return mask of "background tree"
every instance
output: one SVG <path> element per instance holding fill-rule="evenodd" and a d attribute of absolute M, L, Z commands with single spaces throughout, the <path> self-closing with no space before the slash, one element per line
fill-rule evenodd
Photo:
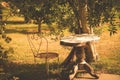
<path fill-rule="evenodd" d="M 31 19 L 35 21 L 38 25 L 38 29 L 39 33 L 41 29 L 41 24 L 43 23 L 47 23 L 49 25 L 53 23 L 56 23 L 58 27 L 54 30 L 53 31 L 54 27 L 53 26 L 49 26 L 49 27 L 52 32 L 53 35 L 55 31 L 57 31 L 56 33 L 60 34 L 58 33 L 62 31 L 60 30 L 62 30 L 69 27 L 69 29 L 71 32 L 75 30 L 73 29 L 76 29 L 76 21 L 77 21 L 75 17 L 74 16 L 76 15 L 74 15 L 72 10 L 71 7 L 68 6 L 68 4 L 64 4 L 62 3 L 58 0 L 35 0 L 37 1 L 31 0 L 19 0 L 21 1 L 15 0 L 4 0 L 7 1 L 9 3 L 12 10 L 14 12 L 19 9 L 19 14 L 22 14 L 25 19 L 25 22 L 29 22 L 30 19 L 31 21 Z"/>
<path fill-rule="evenodd" d="M 116 0 L 63 0 L 67 2 L 68 2 L 70 6 L 71 6 L 73 10 L 75 15 L 77 16 L 76 18 L 78 19 L 78 23 L 82 29 L 83 34 L 84 32 L 91 33 L 91 28 L 100 26 L 100 24 L 102 24 L 106 22 L 108 23 L 109 21 L 110 25 L 113 25 L 109 28 L 111 28 L 110 31 L 111 33 L 115 33 L 116 30 L 115 28 L 116 26 L 112 24 L 117 20 L 119 21 L 119 20 L 115 18 L 119 18 L 118 16 L 120 16 L 120 15 L 118 15 L 120 10 L 119 4 L 117 3 L 120 3 L 120 1 Z M 115 29 L 115 30 L 111 30 L 114 29 Z"/>
<path fill-rule="evenodd" d="M 38 30 L 40 33 L 41 23 L 42 23 L 44 18 L 46 14 L 44 10 L 45 8 L 45 6 L 44 6 L 46 2 L 46 0 L 42 1 L 44 0 L 36 0 L 38 1 L 30 0 L 18 0 L 20 1 L 16 0 L 6 0 L 9 4 L 11 9 L 13 10 L 17 10 L 15 9 L 19 10 L 19 14 L 22 14 L 24 18 L 26 23 L 33 19 L 34 20 L 35 20 L 38 25 Z"/>
<path fill-rule="evenodd" d="M 110 30 L 112 34 L 113 32 L 114 34 L 113 26 L 116 27 L 111 23 L 115 22 L 116 19 L 113 18 L 118 18 L 118 16 L 120 16 L 119 12 L 120 10 L 120 1 L 118 0 L 43 0 L 24 0 L 4 0 L 7 1 L 10 3 L 12 9 L 14 10 L 17 9 L 15 8 L 20 9 L 20 13 L 25 17 L 26 22 L 30 21 L 27 19 L 33 19 L 40 23 L 41 22 L 56 20 L 57 19 L 57 21 L 61 21 L 60 17 L 63 18 L 64 18 L 63 22 L 60 22 L 68 25 L 66 21 L 68 18 L 68 23 L 69 21 L 71 25 L 75 24 L 74 25 L 81 29 L 82 27 L 82 32 L 90 32 L 91 28 L 97 26 L 97 27 L 101 25 L 100 24 L 107 22 L 109 22 L 112 26 Z M 73 31 L 76 27 L 73 26 Z M 65 17 L 67 16 L 67 19 L 65 20 Z M 72 17 L 70 22 L 70 18 L 71 17 Z M 71 28 L 70 24 L 69 27 L 70 28 Z M 56 16 L 57 18 L 55 18 Z M 73 24 L 71 24 L 72 22 Z M 65 27 L 64 25 L 63 27 Z M 67 11 L 67 14 L 66 13 Z M 84 27 L 85 26 L 87 27 Z"/>

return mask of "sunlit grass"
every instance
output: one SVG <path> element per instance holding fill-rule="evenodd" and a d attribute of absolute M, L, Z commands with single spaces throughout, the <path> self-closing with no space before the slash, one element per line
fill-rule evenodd
<path fill-rule="evenodd" d="M 97 46 L 97 50 L 99 54 L 100 58 L 100 60 L 96 63 L 95 64 L 96 70 L 97 68 L 100 72 L 101 69 L 102 72 L 109 73 L 120 74 L 120 59 L 119 61 L 120 55 L 120 45 L 119 47 L 120 43 L 120 33 L 119 35 L 120 31 L 118 29 L 118 34 L 112 35 L 114 36 L 109 36 L 109 32 L 108 31 L 104 31 L 101 36 L 101 40 L 97 43 L 96 48 Z"/>
<path fill-rule="evenodd" d="M 99 40 L 96 44 L 97 53 L 98 51 L 100 58 L 100 59 L 96 64 L 95 62 L 95 66 L 96 70 L 101 70 L 103 72 L 118 74 L 120 74 L 120 64 L 119 60 L 120 56 L 119 50 L 120 52 L 120 41 L 119 43 L 120 39 L 120 34 L 119 34 L 120 31 L 118 31 L 118 34 L 116 34 L 112 36 L 109 35 L 109 32 L 105 31 L 104 31 L 101 36 L 100 42 Z M 10 59 L 11 61 L 19 63 L 19 62 L 22 63 L 32 63 L 32 64 L 34 63 L 33 58 L 33 56 L 28 43 L 27 39 L 26 34 L 18 33 L 8 33 L 8 37 L 9 36 L 13 39 L 11 40 L 13 41 L 8 44 L 5 45 L 9 45 L 7 46 L 11 47 L 14 49 L 14 53 L 11 54 Z M 67 56 L 70 50 L 66 49 L 62 46 L 59 43 L 59 39 L 58 41 L 54 41 L 54 40 L 49 42 L 49 50 L 51 51 L 55 51 L 59 53 L 60 57 L 60 61 L 62 62 Z M 27 24 L 26 26 L 28 26 Z M 21 28 L 23 28 L 22 26 Z M 28 28 L 27 30 L 29 30 Z M 13 28 L 14 30 L 14 27 Z M 38 61 L 39 63 L 39 60 Z"/>
<path fill-rule="evenodd" d="M 1 40 L 1 45 L 2 43 L 5 47 L 6 48 L 13 48 L 14 52 L 10 53 L 8 58 L 10 62 L 14 62 L 16 64 L 24 64 L 21 66 L 16 66 L 18 67 L 13 66 L 13 68 L 11 70 L 14 74 L 22 72 L 22 74 L 27 75 L 23 72 L 27 71 L 31 71 L 33 67 L 35 69 L 39 69 L 38 74 L 40 70 L 43 70 L 43 66 L 42 68 L 38 68 L 39 66 L 36 68 L 34 65 L 34 60 L 33 55 L 31 51 L 30 46 L 29 46 L 26 34 L 24 32 L 30 31 L 37 30 L 37 25 L 35 24 L 29 24 L 21 23 L 17 23 L 17 21 L 23 21 L 23 18 L 14 17 L 14 20 L 11 17 L 9 21 L 14 21 L 12 22 L 16 21 L 15 23 L 9 22 L 6 26 L 7 32 L 7 36 L 11 37 L 12 39 L 12 41 L 8 44 Z M 95 70 L 99 71 L 103 73 L 109 73 L 120 74 L 120 41 L 120 30 L 118 30 L 118 34 L 116 34 L 112 36 L 110 36 L 108 31 L 106 30 L 108 29 L 103 29 L 103 31 L 101 35 L 99 36 L 101 37 L 100 41 L 96 42 L 96 47 L 97 51 L 99 54 L 100 60 L 96 62 L 92 65 L 95 69 Z M 58 41 L 50 40 L 49 38 L 49 51 L 54 51 L 59 53 L 60 57 L 60 64 L 66 58 L 70 51 L 70 49 L 68 49 L 65 47 L 60 45 L 59 40 Z M 69 35 L 69 33 L 66 29 L 64 34 Z M 42 27 L 44 27 L 43 29 L 48 26 L 45 24 L 43 24 Z M 38 59 L 38 63 L 43 62 L 44 62 L 42 59 L 42 61 Z M 29 64 L 27 66 L 23 65 L 25 64 Z M 34 73 L 35 72 L 31 73 L 34 74 Z M 13 69 L 15 70 L 12 70 Z"/>

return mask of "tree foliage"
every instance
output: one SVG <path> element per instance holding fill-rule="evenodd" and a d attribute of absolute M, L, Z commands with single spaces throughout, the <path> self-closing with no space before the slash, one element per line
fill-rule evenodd
<path fill-rule="evenodd" d="M 81 16 L 79 9 L 80 11 L 80 8 L 84 6 L 86 7 L 87 17 L 86 15 L 88 25 L 91 29 L 91 27 L 96 27 L 100 26 L 100 24 L 106 23 L 106 22 L 110 24 L 109 30 L 111 34 L 117 33 L 116 32 L 117 29 L 116 28 L 117 25 L 115 25 L 117 20 L 118 22 L 119 20 L 120 18 L 119 18 L 120 6 L 119 8 L 120 4 L 119 5 L 120 1 L 116 0 L 63 0 L 64 2 L 68 2 L 69 4 L 73 10 L 74 14 L 76 17 L 78 23 L 80 27 L 82 27 L 81 23 L 80 25 L 79 22 L 81 21 L 81 17 L 82 15 Z M 118 17 L 119 19 L 117 19 Z"/>
<path fill-rule="evenodd" d="M 115 25 L 117 20 L 115 19 L 119 18 L 120 15 L 118 15 L 120 10 L 120 4 L 117 3 L 120 3 L 120 1 L 116 0 L 89 0 L 88 3 L 88 19 L 90 26 L 94 26 L 92 27 L 96 26 L 100 26 L 98 25 L 102 23 L 106 23 L 106 22 L 110 24 L 109 26 L 111 27 L 109 27 L 110 35 L 111 35 L 115 33 L 116 33 L 117 29 L 116 28 L 117 25 Z"/>
<path fill-rule="evenodd" d="M 62 4 L 58 1 L 60 0 L 34 0 L 36 1 L 32 0 L 19 0 L 21 1 L 15 0 L 5 0 L 9 3 L 12 10 L 16 10 L 16 8 L 20 10 L 20 12 L 19 13 L 23 15 L 26 20 L 30 20 L 31 19 L 35 21 L 35 23 L 39 24 L 38 25 L 38 28 L 42 28 L 39 26 L 43 23 L 47 23 L 49 25 L 53 23 L 57 24 L 58 28 L 57 26 L 58 30 L 57 31 L 58 33 L 62 31 L 61 30 L 65 29 L 67 27 L 65 26 L 73 25 L 70 27 L 76 26 L 75 23 L 74 19 L 75 21 L 75 19 L 73 14 L 71 10 L 68 5 L 69 4 L 64 5 L 66 4 Z M 53 34 L 56 30 L 56 29 L 53 28 L 55 27 L 49 26 L 49 27 Z M 40 29 L 37 30 L 40 31 Z"/>
<path fill-rule="evenodd" d="M 81 23 L 82 20 L 81 19 L 82 15 L 80 13 L 80 7 L 81 9 L 84 5 L 86 8 L 87 13 L 86 20 L 87 18 L 88 27 L 90 28 L 98 26 L 100 26 L 100 24 L 106 23 L 106 22 L 110 24 L 109 30 L 111 34 L 116 33 L 116 28 L 115 21 L 116 23 L 115 19 L 120 17 L 119 11 L 120 13 L 120 1 L 118 0 L 4 0 L 7 1 L 11 4 L 11 8 L 13 9 L 18 8 L 16 9 L 20 9 L 20 12 L 25 18 L 29 20 L 30 19 L 36 20 L 39 26 L 43 23 L 51 24 L 51 23 L 55 22 L 59 25 L 61 25 L 57 28 L 62 28 L 69 27 L 70 31 L 81 30 L 82 27 L 83 29 L 83 25 Z"/>

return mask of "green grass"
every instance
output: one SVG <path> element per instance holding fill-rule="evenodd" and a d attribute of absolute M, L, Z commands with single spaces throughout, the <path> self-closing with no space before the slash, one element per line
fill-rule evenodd
<path fill-rule="evenodd" d="M 100 60 L 96 63 L 92 63 L 95 65 L 93 65 L 97 70 L 105 73 L 120 74 L 120 59 L 119 61 L 120 57 L 120 45 L 119 47 L 120 43 L 119 41 L 120 39 L 120 33 L 119 35 L 120 31 L 120 30 L 118 30 L 118 34 L 112 35 L 114 36 L 109 36 L 109 32 L 108 31 L 104 31 L 101 36 L 101 40 L 98 42 L 96 46 L 97 48 L 98 54 L 99 52 Z"/>

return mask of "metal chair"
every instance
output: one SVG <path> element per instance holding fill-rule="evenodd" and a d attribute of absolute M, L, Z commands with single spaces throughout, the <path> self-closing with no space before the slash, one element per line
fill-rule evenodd
<path fill-rule="evenodd" d="M 48 49 L 48 42 L 47 38 L 42 35 L 42 34 L 35 32 L 31 33 L 28 33 L 27 36 L 28 41 L 32 52 L 34 57 L 34 62 L 36 62 L 36 58 L 43 59 L 45 59 L 46 68 L 46 72 L 48 76 L 49 74 L 49 65 L 48 60 L 56 58 L 58 59 L 58 64 L 59 62 L 59 54 L 55 52 L 49 52 Z"/>

